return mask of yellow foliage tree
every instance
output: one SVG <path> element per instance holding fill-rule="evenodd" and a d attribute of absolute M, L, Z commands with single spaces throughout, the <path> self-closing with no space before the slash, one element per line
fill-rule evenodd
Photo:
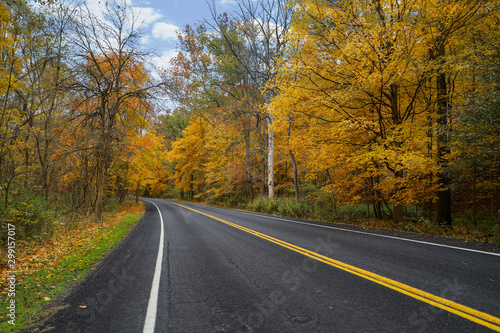
<path fill-rule="evenodd" d="M 189 197 L 193 199 L 197 193 L 202 194 L 206 183 L 205 172 L 205 165 L 207 158 L 207 152 L 205 147 L 206 139 L 206 134 L 208 125 L 202 116 L 195 116 L 190 120 L 189 124 L 183 132 L 183 137 L 172 143 L 172 150 L 168 152 L 167 157 L 168 161 L 172 163 L 174 170 L 173 178 L 175 182 L 175 186 L 181 190 L 181 195 L 187 192 Z"/>
<path fill-rule="evenodd" d="M 161 193 L 161 184 L 166 180 L 164 164 L 166 161 L 166 155 L 163 143 L 160 138 L 153 132 L 148 132 L 144 134 L 137 134 L 131 138 L 129 149 L 131 157 L 128 163 L 128 180 L 130 189 L 134 190 L 137 200 L 141 190 L 145 186 L 150 188 L 150 192 L 155 190 L 156 194 Z"/>
<path fill-rule="evenodd" d="M 441 134 L 448 130 L 440 102 L 452 94 L 440 88 L 440 75 L 445 69 L 438 51 L 442 44 L 439 35 L 446 33 L 452 34 L 471 23 L 478 10 L 478 4 L 466 1 L 445 3 L 451 11 L 440 10 L 439 2 L 381 0 L 377 1 L 341 0 L 332 5 L 329 1 L 299 1 L 291 1 L 295 14 L 289 38 L 289 47 L 281 66 L 281 74 L 274 86 L 281 92 L 272 104 L 273 114 L 281 119 L 276 126 L 276 131 L 287 132 L 291 122 L 300 124 L 302 130 L 306 129 L 312 141 L 306 146 L 289 143 L 295 150 L 312 149 L 311 172 L 327 172 L 331 182 L 325 189 L 348 201 L 372 201 L 376 212 L 380 210 L 380 201 L 393 202 L 393 218 L 395 223 L 401 222 L 404 205 L 433 200 L 441 184 L 438 175 L 446 148 L 446 141 Z M 432 132 L 438 121 L 442 124 L 436 140 Z M 434 139 L 439 143 L 433 147 L 428 144 Z M 290 142 L 297 140 L 295 135 L 290 137 Z"/>

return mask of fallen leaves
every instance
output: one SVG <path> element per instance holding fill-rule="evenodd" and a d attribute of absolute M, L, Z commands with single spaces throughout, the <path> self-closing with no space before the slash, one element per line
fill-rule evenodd
<path fill-rule="evenodd" d="M 114 226 L 118 225 L 125 214 L 132 213 L 137 213 L 143 210 L 142 204 L 129 206 L 120 212 L 115 214 L 112 218 L 101 221 L 103 222 L 85 223 L 79 224 L 77 228 L 54 234 L 53 238 L 42 244 L 30 244 L 19 248 L 19 250 L 16 254 L 17 265 L 16 266 L 16 282 L 18 286 L 24 286 L 23 281 L 29 278 L 37 283 L 32 286 L 38 288 L 42 288 L 46 283 L 58 284 L 58 271 L 72 272 L 76 276 L 71 279 L 75 282 L 78 269 L 70 268 L 65 268 L 72 256 L 79 254 L 86 255 L 93 249 L 93 243 L 97 238 L 108 237 Z M 2 282 L 1 288 L 4 293 L 7 289 L 7 274 L 10 274 L 7 265 L 0 267 L 0 279 Z M 52 273 L 40 275 L 43 268 Z M 51 297 L 45 296 L 41 298 L 45 301 L 50 301 Z M 51 285 L 51 288 L 55 289 L 55 285 Z M 105 233 L 101 228 L 106 228 Z M 69 265 L 75 264 L 70 262 Z"/>

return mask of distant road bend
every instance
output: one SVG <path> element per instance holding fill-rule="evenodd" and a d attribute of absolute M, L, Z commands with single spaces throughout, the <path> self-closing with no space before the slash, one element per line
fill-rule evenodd
<path fill-rule="evenodd" d="M 337 226 L 242 212 L 197 204 L 144 198 L 147 208 L 143 219 L 117 250 L 110 254 L 85 282 L 68 297 L 66 304 L 39 328 L 36 332 L 203 332 L 485 332 L 500 331 L 500 253 L 489 252 L 347 229 Z"/>

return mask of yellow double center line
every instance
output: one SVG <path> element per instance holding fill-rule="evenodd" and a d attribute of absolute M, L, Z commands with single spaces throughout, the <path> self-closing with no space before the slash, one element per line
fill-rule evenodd
<path fill-rule="evenodd" d="M 389 288 L 429 304 L 447 311 L 494 330 L 500 333 L 500 318 L 488 314 L 435 295 L 426 292 L 399 282 L 368 271 L 339 261 L 281 240 L 214 216 L 188 207 L 180 204 L 169 202 L 184 208 L 208 217 L 261 238 L 329 265 L 358 276 Z"/>

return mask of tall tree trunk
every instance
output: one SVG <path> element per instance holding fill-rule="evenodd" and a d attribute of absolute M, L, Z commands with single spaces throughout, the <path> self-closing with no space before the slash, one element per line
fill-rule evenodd
<path fill-rule="evenodd" d="M 135 202 L 138 203 L 138 200 L 140 192 L 140 181 L 138 181 L 137 184 L 135 191 Z"/>
<path fill-rule="evenodd" d="M 437 157 L 440 170 L 438 173 L 438 182 L 442 185 L 442 189 L 438 191 L 435 214 L 435 223 L 444 224 L 451 226 L 452 222 L 451 215 L 451 203 L 450 180 L 447 173 L 448 163 L 448 156 L 450 151 L 448 142 L 449 130 L 448 112 L 449 110 L 449 99 L 446 75 L 440 67 L 437 79 L 437 111 L 438 115 L 437 120 Z M 438 49 L 437 58 L 441 60 L 445 55 L 445 46 L 443 41 Z"/>
<path fill-rule="evenodd" d="M 298 170 L 296 160 L 292 149 L 290 147 L 289 152 L 293 168 L 294 189 L 295 191 L 295 199 L 299 199 L 298 175 Z M 289 146 L 289 141 L 291 136 L 292 118 L 291 118 L 289 122 L 289 124 L 287 132 L 287 143 Z"/>
<path fill-rule="evenodd" d="M 268 191 L 269 197 L 270 199 L 274 198 L 274 135 L 272 130 L 272 126 L 273 116 L 269 112 L 268 117 L 268 172 Z"/>
<path fill-rule="evenodd" d="M 477 226 L 477 196 L 476 192 L 477 172 L 477 166 L 476 159 L 474 156 L 473 165 L 473 225 Z"/>
<path fill-rule="evenodd" d="M 249 125 L 245 125 L 244 133 L 245 155 L 245 160 L 247 184 L 247 192 L 248 198 L 246 198 L 250 201 L 253 201 L 253 179 L 251 170 L 250 153 L 250 130 L 246 127 Z"/>
<path fill-rule="evenodd" d="M 405 206 L 400 203 L 394 203 L 393 212 L 393 225 L 397 225 L 401 223 L 403 219 L 404 207 Z M 403 171 L 397 171 L 395 175 L 396 178 L 402 178 L 403 176 Z M 398 187 L 396 190 L 400 190 Z"/>
<path fill-rule="evenodd" d="M 266 192 L 266 178 L 267 158 L 267 154 L 266 150 L 267 142 L 267 120 L 266 122 L 262 122 L 263 126 L 262 127 L 262 132 L 260 132 L 260 136 L 261 140 L 260 145 L 261 160 L 260 164 L 260 197 L 264 199 Z"/>
<path fill-rule="evenodd" d="M 292 150 L 290 148 L 289 153 L 291 158 L 293 169 L 294 191 L 295 189 L 295 199 L 299 200 L 299 196 L 298 177 L 298 170 L 296 160 Z"/>
<path fill-rule="evenodd" d="M 100 221 L 102 218 L 104 199 L 105 184 L 106 168 L 106 152 L 105 154 L 106 147 L 101 147 L 98 158 L 97 173 L 97 188 L 96 211 L 96 219 Z"/>
<path fill-rule="evenodd" d="M 105 186 L 106 182 L 107 170 L 108 156 L 111 143 L 111 131 L 109 123 L 106 120 L 106 116 L 102 114 L 102 125 L 100 143 L 99 142 L 97 161 L 97 185 L 96 208 L 96 219 L 100 221 L 102 217 L 104 202 Z"/>
<path fill-rule="evenodd" d="M 382 209 L 381 198 L 381 194 L 380 190 L 376 189 L 376 185 L 380 184 L 379 183 L 379 176 L 376 176 L 371 179 L 372 185 L 373 205 L 375 218 L 380 219 L 382 219 Z"/>

